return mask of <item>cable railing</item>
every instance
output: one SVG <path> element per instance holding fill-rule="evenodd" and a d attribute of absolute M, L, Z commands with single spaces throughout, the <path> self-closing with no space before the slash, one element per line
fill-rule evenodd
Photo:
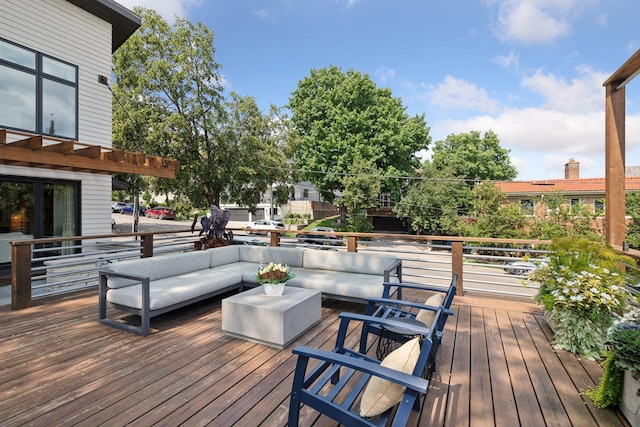
<path fill-rule="evenodd" d="M 233 240 L 239 244 L 268 244 L 274 246 L 296 247 L 302 250 L 333 250 L 391 254 L 403 260 L 403 277 L 405 281 L 447 287 L 453 273 L 459 274 L 460 292 L 473 292 L 529 298 L 536 293 L 537 285 L 526 281 L 526 271 L 518 271 L 511 274 L 504 270 L 507 263 L 526 259 L 532 263 L 543 263 L 549 241 L 543 241 L 440 236 L 416 236 L 392 234 L 338 233 L 343 240 L 321 239 L 311 242 L 302 242 L 286 232 L 272 232 L 267 239 L 245 238 L 243 229 L 230 229 L 239 238 Z M 193 251 L 200 236 L 188 229 L 164 231 L 70 237 L 64 238 L 21 240 L 12 242 L 12 309 L 28 307 L 33 299 L 96 287 L 98 282 L 98 272 L 108 264 L 141 257 L 160 256 L 167 253 Z"/>

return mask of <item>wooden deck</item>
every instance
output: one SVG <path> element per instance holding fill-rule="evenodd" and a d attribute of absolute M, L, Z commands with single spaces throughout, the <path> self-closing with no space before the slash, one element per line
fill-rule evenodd
<path fill-rule="evenodd" d="M 221 331 L 220 299 L 214 299 L 153 319 L 153 335 L 143 338 L 98 325 L 97 293 L 84 293 L 61 298 L 20 311 L 0 307 L 0 425 L 71 426 L 125 425 L 194 426 L 286 426 L 288 402 L 295 360 L 289 348 L 280 350 L 229 337 Z M 579 391 L 595 384 L 603 372 L 597 363 L 579 359 L 563 351 L 555 352 L 549 342 L 551 333 L 535 305 L 481 298 L 457 297 L 454 303 L 455 316 L 449 320 L 443 342 L 438 354 L 438 366 L 422 411 L 412 419 L 412 426 L 626 426 L 626 422 L 617 410 L 596 409 Z M 325 300 L 320 322 L 295 343 L 331 349 L 335 340 L 338 314 L 343 311 L 362 311 L 362 305 Z M 337 424 L 303 407 L 301 426 Z M 350 337 L 355 346 L 357 330 Z"/>

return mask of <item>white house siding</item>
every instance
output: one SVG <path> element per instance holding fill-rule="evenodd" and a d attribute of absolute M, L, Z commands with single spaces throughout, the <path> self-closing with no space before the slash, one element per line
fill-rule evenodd
<path fill-rule="evenodd" d="M 0 37 L 78 66 L 79 142 L 112 147 L 111 118 L 111 93 L 105 85 L 98 83 L 98 75 L 111 76 L 112 25 L 64 0 L 3 0 L 0 16 Z M 111 176 L 32 168 L 0 166 L 0 174 L 50 178 L 81 181 L 81 227 L 83 235 L 109 233 L 111 229 L 109 203 L 111 199 Z"/>

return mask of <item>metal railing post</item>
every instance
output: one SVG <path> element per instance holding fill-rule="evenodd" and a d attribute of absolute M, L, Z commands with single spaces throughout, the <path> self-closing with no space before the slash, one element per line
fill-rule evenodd
<path fill-rule="evenodd" d="M 32 300 L 31 265 L 31 243 L 17 241 L 11 242 L 12 258 L 11 268 L 12 298 L 11 306 L 13 310 L 23 309 L 31 306 Z"/>

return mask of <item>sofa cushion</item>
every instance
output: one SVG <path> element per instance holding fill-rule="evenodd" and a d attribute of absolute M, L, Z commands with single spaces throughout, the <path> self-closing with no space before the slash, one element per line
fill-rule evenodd
<path fill-rule="evenodd" d="M 353 273 L 357 273 L 383 275 L 385 270 L 391 266 L 398 259 L 392 256 L 386 256 L 374 254 L 358 253 L 339 251 L 305 250 L 303 267 L 309 269 L 333 270 Z"/>
<path fill-rule="evenodd" d="M 242 269 L 242 279 L 244 283 L 255 284 L 260 284 L 256 276 L 260 268 L 261 264 L 252 262 L 240 262 L 236 264 Z M 261 265 L 264 267 L 264 264 Z"/>
<path fill-rule="evenodd" d="M 242 273 L 235 265 L 231 264 L 213 269 L 206 269 L 182 274 L 167 278 L 155 280 L 150 283 L 150 310 L 160 309 L 211 293 L 240 283 L 242 279 Z M 141 285 L 107 290 L 107 298 L 109 302 L 139 309 L 142 309 L 142 296 Z"/>
<path fill-rule="evenodd" d="M 240 261 L 244 262 L 248 262 L 266 265 L 271 262 L 278 263 L 292 267 L 303 267 L 303 255 L 304 251 L 294 248 L 272 247 L 244 245 L 239 247 L 240 253 Z"/>
<path fill-rule="evenodd" d="M 190 272 L 198 271 L 209 268 L 210 260 L 210 255 L 204 251 L 194 251 L 196 252 L 174 253 L 145 258 L 122 261 L 109 265 L 108 271 L 139 276 L 148 277 L 153 281 Z M 109 278 L 108 285 L 111 288 L 119 288 L 129 286 L 140 282 L 119 278 Z"/>
<path fill-rule="evenodd" d="M 210 256 L 210 263 L 209 267 L 211 268 L 222 265 L 233 263 L 240 261 L 239 246 L 235 245 L 226 246 L 209 249 L 206 251 Z"/>
<path fill-rule="evenodd" d="M 370 298 L 379 298 L 382 294 L 383 290 L 382 279 L 381 275 L 349 273 L 342 271 L 336 271 L 301 268 L 292 268 L 291 270 L 297 276 L 287 282 L 288 285 L 312 289 L 320 291 L 324 294 L 329 294 L 363 300 Z M 390 279 L 397 280 L 395 277 Z"/>

